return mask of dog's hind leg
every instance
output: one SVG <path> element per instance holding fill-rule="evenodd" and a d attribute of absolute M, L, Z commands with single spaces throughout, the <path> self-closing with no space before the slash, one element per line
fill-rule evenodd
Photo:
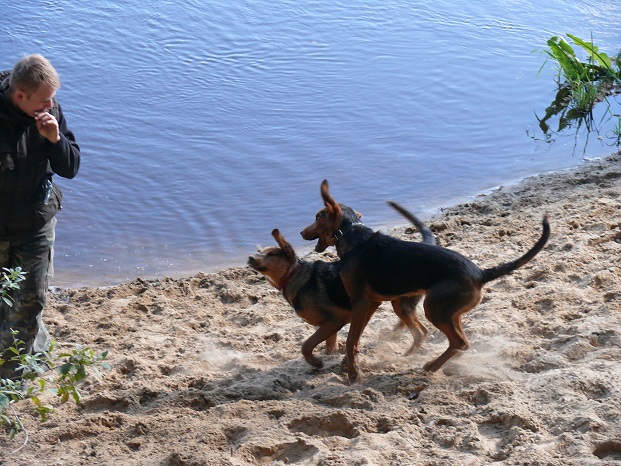
<path fill-rule="evenodd" d="M 450 284 L 441 283 L 428 292 L 423 305 L 426 317 L 431 321 L 433 325 L 445 334 L 449 342 L 449 346 L 445 352 L 434 360 L 427 362 L 423 367 L 424 371 L 434 372 L 441 368 L 444 364 L 454 356 L 468 349 L 470 345 L 462 328 L 461 316 L 477 305 L 481 296 L 480 291 L 471 287 L 458 289 L 455 285 L 452 293 L 450 289 Z"/>
<path fill-rule="evenodd" d="M 395 313 L 399 317 L 400 321 L 395 327 L 394 332 L 406 326 L 409 330 L 414 340 L 412 345 L 405 354 L 407 356 L 412 354 L 417 351 L 420 347 L 424 338 L 427 334 L 428 330 L 418 318 L 416 309 L 418 304 L 422 298 L 422 295 L 417 295 L 413 296 L 406 296 L 395 299 L 391 302 Z"/>
<path fill-rule="evenodd" d="M 326 341 L 326 352 L 327 354 L 331 354 L 337 352 L 338 347 L 337 344 L 337 333 L 335 333 L 329 337 Z"/>
<path fill-rule="evenodd" d="M 305 360 L 311 365 L 317 368 L 323 368 L 323 362 L 312 354 L 314 349 L 323 341 L 327 341 L 329 348 L 331 341 L 336 345 L 336 334 L 346 323 L 342 321 L 333 320 L 329 320 L 321 324 L 321 325 L 312 336 L 305 341 L 302 345 L 302 353 Z"/>

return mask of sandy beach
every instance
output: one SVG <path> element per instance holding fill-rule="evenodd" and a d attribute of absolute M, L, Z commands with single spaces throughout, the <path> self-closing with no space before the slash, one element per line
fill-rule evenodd
<path fill-rule="evenodd" d="M 83 385 L 84 405 L 59 405 L 51 395 L 45 400 L 58 408 L 46 423 L 39 422 L 26 401 L 16 405 L 29 433 L 26 446 L 23 432 L 11 442 L 0 436 L 0 466 L 53 465 L 310 465 L 333 466 L 370 465 L 621 465 L 621 154 L 582 164 L 578 169 L 532 177 L 441 211 L 428 222 L 440 245 L 459 251 L 484 268 L 519 257 L 540 237 L 542 215 L 549 214 L 552 234 L 544 250 L 525 267 L 486 286 L 483 300 L 463 321 L 472 348 L 432 375 L 421 370 L 424 363 L 440 354 L 448 346 L 444 334 L 432 328 L 418 353 L 404 358 L 412 337 L 405 331 L 393 332 L 397 320 L 388 303 L 381 305 L 362 336 L 360 356 L 361 380 L 350 385 L 340 369 L 348 326 L 339 333 L 339 354 L 325 355 L 321 344 L 315 353 L 325 361 L 322 369 L 311 368 L 300 355 L 301 344 L 315 330 L 294 314 L 279 292 L 247 266 L 183 278 L 140 279 L 110 288 L 57 289 L 52 292 L 43 318 L 62 349 L 80 343 L 101 352 L 109 349 L 111 369 L 100 382 L 92 377 Z M 419 234 L 406 227 L 387 231 L 392 235 L 419 242 Z M 317 192 L 316 210 L 308 210 L 308 224 L 322 205 Z M 312 252 L 306 259 L 326 258 Z M 395 199 L 415 212 L 405 199 Z"/>

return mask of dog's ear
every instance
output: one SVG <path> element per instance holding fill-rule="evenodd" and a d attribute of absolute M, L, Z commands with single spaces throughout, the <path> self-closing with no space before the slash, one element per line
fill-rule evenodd
<path fill-rule="evenodd" d="M 325 203 L 327 198 L 331 198 L 330 194 L 329 193 L 329 187 L 327 179 L 324 179 L 321 184 L 320 187 L 320 193 Z"/>
<path fill-rule="evenodd" d="M 272 235 L 276 241 L 279 246 L 288 257 L 295 257 L 295 252 L 289 242 L 287 242 L 277 228 L 272 231 Z"/>
<path fill-rule="evenodd" d="M 324 202 L 324 205 L 328 208 L 330 216 L 335 218 L 341 213 L 341 209 L 337 202 L 333 199 L 329 192 L 328 180 L 323 180 L 320 190 L 321 195 Z"/>

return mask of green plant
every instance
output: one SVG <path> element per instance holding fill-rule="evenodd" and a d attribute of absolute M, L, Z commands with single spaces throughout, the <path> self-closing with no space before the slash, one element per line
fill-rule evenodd
<path fill-rule="evenodd" d="M 591 42 L 583 40 L 572 34 L 566 34 L 577 45 L 587 52 L 588 58 L 588 62 L 582 62 L 577 56 L 575 51 L 563 37 L 554 36 L 547 41 L 549 49 L 544 51 L 550 58 L 556 62 L 559 75 L 559 84 L 561 81 L 561 77 L 568 83 L 572 84 L 577 83 L 592 83 L 604 79 L 619 79 L 619 67 L 615 71 L 612 59 Z"/>
<path fill-rule="evenodd" d="M 57 380 L 53 380 L 57 386 L 51 391 L 61 398 L 61 403 L 64 403 L 72 396 L 76 404 L 80 404 L 83 401 L 81 395 L 75 384 L 87 378 L 87 369 L 90 368 L 98 379 L 102 379 L 102 375 L 98 367 L 99 365 L 102 369 L 109 370 L 110 366 L 103 362 L 107 357 L 108 351 L 103 352 L 101 355 L 96 355 L 92 349 L 78 344 L 74 349 L 69 352 L 64 352 L 57 355 L 54 362 L 61 359 L 63 363 L 57 366 L 57 371 L 60 375 Z"/>
<path fill-rule="evenodd" d="M 62 405 L 72 398 L 77 405 L 83 401 L 78 385 L 92 372 L 96 378 L 101 379 L 101 370 L 109 370 L 110 366 L 105 361 L 108 355 L 108 350 L 97 356 L 91 348 L 78 345 L 72 351 L 55 352 L 56 344 L 54 340 L 47 352 L 31 354 L 26 352 L 24 342 L 18 338 L 19 331 L 11 330 L 13 340 L 12 345 L 1 350 L 0 357 L 0 366 L 9 362 L 21 375 L 19 379 L 0 379 L 0 427 L 2 425 L 11 440 L 20 432 L 26 430 L 15 405 L 26 398 L 31 401 L 42 422 L 46 421 L 49 414 L 54 412 L 53 406 L 43 403 L 41 394 L 49 393 L 57 397 Z M 23 280 L 24 274 L 20 269 L 4 269 L 1 296 L 5 303 L 9 305 L 14 304 L 9 292 L 19 288 L 19 282 Z"/>
<path fill-rule="evenodd" d="M 17 332 L 13 331 L 14 341 L 12 346 L 5 349 L 5 353 L 14 354 L 7 360 L 17 362 L 17 371 L 22 374 L 19 380 L 0 379 L 0 424 L 4 426 L 11 439 L 25 427 L 13 405 L 21 400 L 30 399 L 42 422 L 46 421 L 49 414 L 55 411 L 52 406 L 43 402 L 40 396 L 46 392 L 55 395 L 62 405 L 71 399 L 77 404 L 81 404 L 82 396 L 78 388 L 79 383 L 86 379 L 90 370 L 98 380 L 102 378 L 101 370 L 109 370 L 110 366 L 105 361 L 108 355 L 107 350 L 98 356 L 92 349 L 78 345 L 72 350 L 58 353 L 55 352 L 55 341 L 47 352 L 42 353 L 28 354 L 24 352 L 24 343 L 17 338 Z"/>
<path fill-rule="evenodd" d="M 607 102 L 606 115 L 610 118 L 614 116 L 611 110 L 612 102 L 608 99 L 620 90 L 621 84 L 620 52 L 617 56 L 612 58 L 602 51 L 590 41 L 586 41 L 572 34 L 566 34 L 576 46 L 588 55 L 586 61 L 581 61 L 573 48 L 563 37 L 553 36 L 547 41 L 548 49 L 543 51 L 548 57 L 539 70 L 539 73 L 550 59 L 555 63 L 558 72 L 557 81 L 558 90 L 555 99 L 546 109 L 544 118 L 539 119 L 539 125 L 542 131 L 548 136 L 551 131 L 547 121 L 554 116 L 558 116 L 558 133 L 576 123 L 577 129 L 584 125 L 589 132 L 597 128 L 593 115 L 593 107 L 600 102 Z"/>
<path fill-rule="evenodd" d="M 10 269 L 3 267 L 2 270 L 2 275 L 0 281 L 0 299 L 5 302 L 8 306 L 12 306 L 13 300 L 11 292 L 19 288 L 19 283 L 25 279 L 26 272 L 22 271 L 21 267 L 17 267 L 14 269 Z"/>

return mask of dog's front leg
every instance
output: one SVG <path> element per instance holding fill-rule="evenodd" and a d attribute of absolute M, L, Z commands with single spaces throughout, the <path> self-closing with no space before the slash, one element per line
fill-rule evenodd
<path fill-rule="evenodd" d="M 358 356 L 360 339 L 363 332 L 372 316 L 381 303 L 374 303 L 363 301 L 354 304 L 352 311 L 352 319 L 346 343 L 346 351 L 348 380 L 351 384 L 359 378 Z"/>
<path fill-rule="evenodd" d="M 321 325 L 312 336 L 303 343 L 302 348 L 302 353 L 305 360 L 311 365 L 317 368 L 323 368 L 323 361 L 312 354 L 314 349 L 321 343 L 327 340 L 328 342 L 332 341 L 336 342 L 336 334 L 345 324 L 345 322 L 337 320 L 330 320 L 321 324 Z"/>

